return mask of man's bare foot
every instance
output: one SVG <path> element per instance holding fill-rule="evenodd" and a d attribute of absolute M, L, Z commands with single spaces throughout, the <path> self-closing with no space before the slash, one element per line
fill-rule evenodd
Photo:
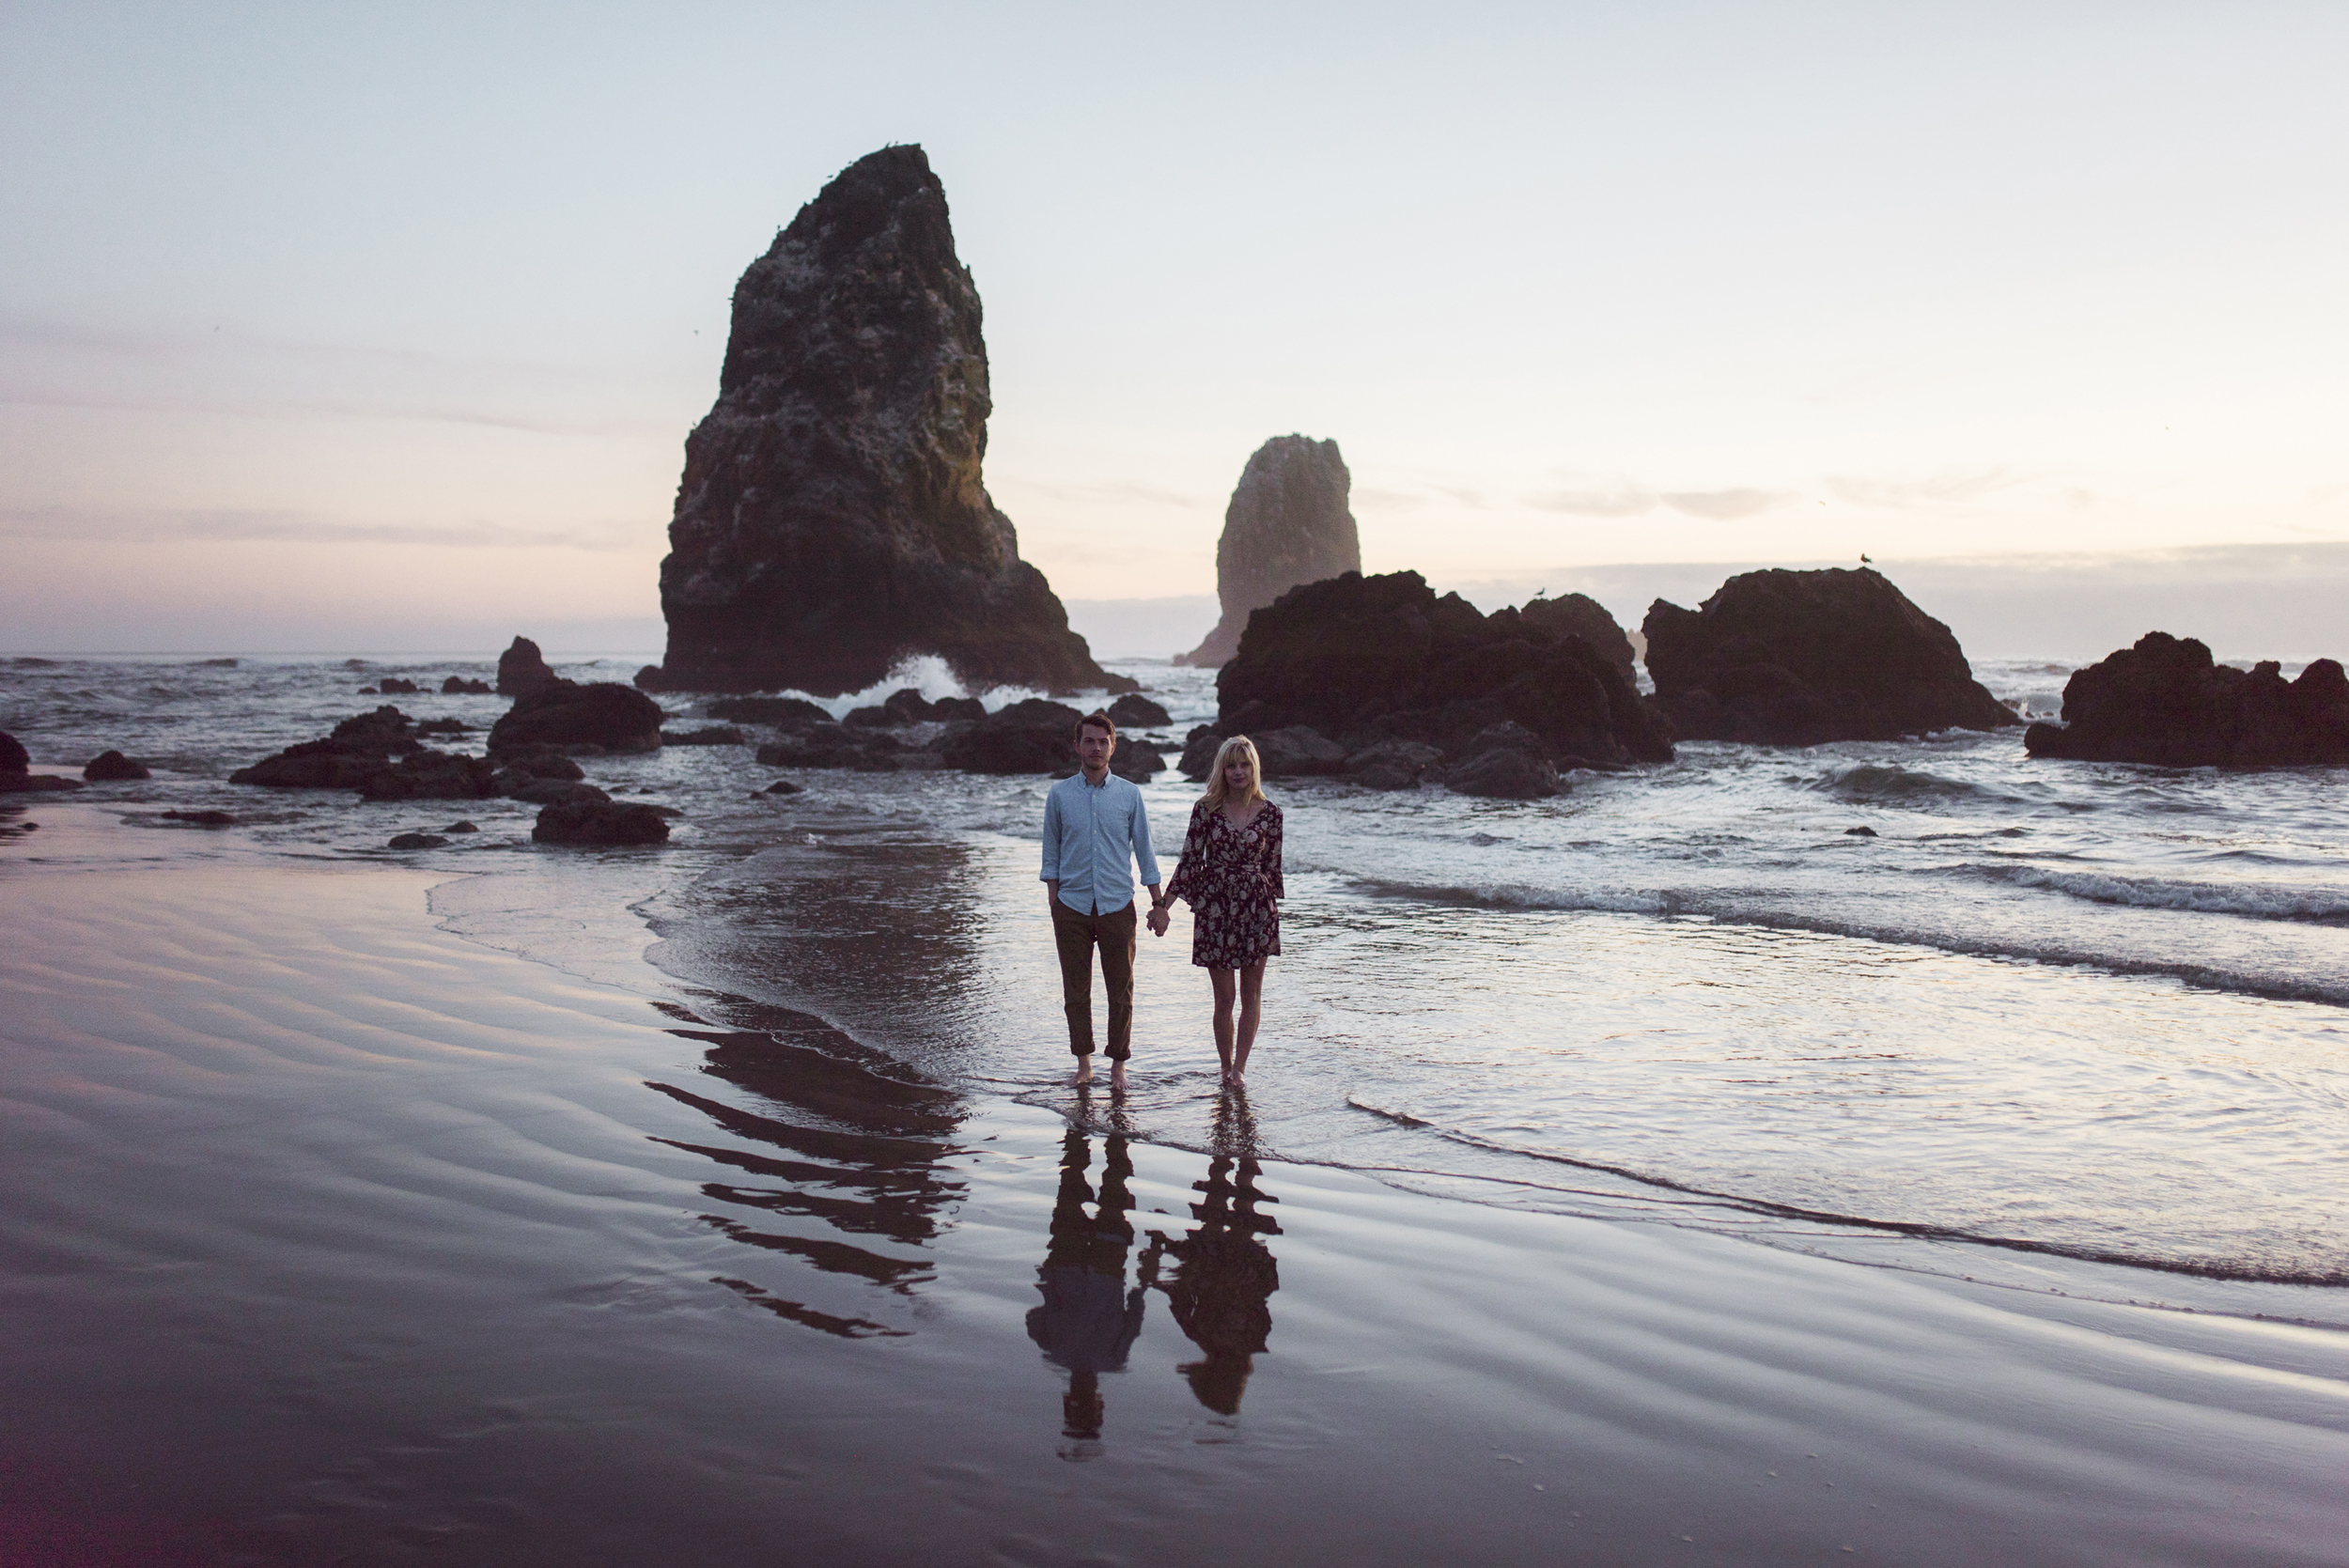
<path fill-rule="evenodd" d="M 1077 1086 L 1089 1085 L 1093 1080 L 1093 1068 L 1091 1061 L 1089 1057 L 1080 1059 L 1080 1063 L 1072 1081 Z"/>
<path fill-rule="evenodd" d="M 1113 1092 L 1122 1094 L 1128 1089 L 1127 1064 L 1122 1061 L 1112 1063 L 1111 1074 L 1111 1086 Z"/>

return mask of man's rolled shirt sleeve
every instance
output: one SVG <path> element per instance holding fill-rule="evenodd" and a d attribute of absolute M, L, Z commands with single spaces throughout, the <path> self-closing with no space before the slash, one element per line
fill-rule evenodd
<path fill-rule="evenodd" d="M 1041 871 L 1039 880 L 1050 882 L 1063 879 L 1060 862 L 1062 830 L 1060 818 L 1060 800 L 1057 792 L 1048 793 L 1043 836 Z"/>
<path fill-rule="evenodd" d="M 1131 800 L 1131 826 L 1130 836 L 1135 859 L 1140 870 L 1142 883 L 1147 888 L 1160 885 L 1162 878 L 1153 850 L 1146 804 L 1139 790 L 1135 788 Z"/>

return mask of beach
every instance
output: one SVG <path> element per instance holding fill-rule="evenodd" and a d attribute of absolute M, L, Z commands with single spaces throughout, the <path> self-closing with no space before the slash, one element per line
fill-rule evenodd
<path fill-rule="evenodd" d="M 2336 1290 L 2287 1284 L 2198 1311 L 2183 1275 L 2125 1299 L 2113 1281 L 2151 1272 L 1964 1248 L 1983 1267 L 1950 1266 L 1947 1241 L 1788 1223 L 1778 1238 L 1634 1212 L 1545 1213 L 1472 1171 L 1413 1174 L 1280 1157 L 1255 1117 L 1190 1082 L 1178 960 L 1148 965 L 1132 1103 L 1051 1086 L 1067 1063 L 1015 919 L 1034 873 L 1014 863 L 907 872 L 936 892 L 945 991 L 1010 1012 L 1034 1051 L 1021 1082 L 955 1079 L 782 998 L 709 983 L 727 960 L 706 924 L 648 893 L 641 853 L 583 857 L 568 906 L 551 911 L 496 876 L 249 852 L 222 838 L 128 833 L 103 806 L 47 801 L 2 870 L 15 935 L 0 963 L 8 1047 L 8 1395 L 0 1556 L 50 1562 L 1202 1561 L 2310 1563 L 2347 1561 L 2340 1477 L 2349 1471 L 2349 1340 L 2324 1320 Z M 829 938 L 765 946 L 775 977 L 814 960 L 926 995 L 926 953 L 832 902 Z M 1281 1056 L 1257 1065 L 1277 1108 Z"/>

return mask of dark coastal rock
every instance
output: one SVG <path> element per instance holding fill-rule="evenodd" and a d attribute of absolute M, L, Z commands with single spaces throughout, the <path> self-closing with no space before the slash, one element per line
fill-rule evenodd
<path fill-rule="evenodd" d="M 1333 774 L 1342 770 L 1349 753 L 1346 748 L 1308 726 L 1296 725 L 1252 734 L 1263 776 L 1270 779 Z"/>
<path fill-rule="evenodd" d="M 799 724 L 832 722 L 830 713 L 818 705 L 801 698 L 769 696 L 732 696 L 710 702 L 708 709 L 709 716 L 716 719 L 787 727 Z"/>
<path fill-rule="evenodd" d="M 1170 713 L 1158 703 L 1137 693 L 1128 693 L 1117 698 L 1104 710 L 1119 728 L 1159 728 L 1173 723 Z"/>
<path fill-rule="evenodd" d="M 1990 730 L 2020 721 L 1976 681 L 1955 638 L 1943 624 L 1925 614 L 1878 572 L 1864 568 L 1805 571 L 1766 570 L 1733 577 L 1693 612 L 1657 599 L 1643 621 L 1647 665 L 1659 702 L 1682 737 L 1802 746 L 1840 740 L 1890 740 L 1953 727 Z"/>
<path fill-rule="evenodd" d="M 728 726 L 712 726 L 683 733 L 662 732 L 661 739 L 664 746 L 737 746 L 748 744 L 749 737 L 741 730 Z"/>
<path fill-rule="evenodd" d="M 450 675 L 444 678 L 441 688 L 442 694 L 490 694 L 494 689 L 485 680 Z"/>
<path fill-rule="evenodd" d="M 1200 725 L 1192 728 L 1187 735 L 1184 750 L 1176 766 L 1184 776 L 1195 782 L 1205 780 L 1212 768 L 1224 737 L 1213 726 Z"/>
<path fill-rule="evenodd" d="M 1455 594 L 1438 598 L 1416 572 L 1363 577 L 1354 574 L 1298 587 L 1252 617 L 1237 656 L 1219 675 L 1219 734 L 1250 733 L 1262 747 L 1268 731 L 1303 724 L 1354 751 L 1386 739 L 1416 740 L 1453 754 L 1493 723 L 1514 720 L 1539 737 L 1554 752 L 1610 765 L 1672 759 L 1670 728 L 1624 678 L 1619 669 L 1581 637 L 1529 630 L 1512 611 L 1487 617 Z"/>
<path fill-rule="evenodd" d="M 28 771 L 30 765 L 29 753 L 16 737 L 5 732 L 0 732 L 0 775 L 23 774 Z"/>
<path fill-rule="evenodd" d="M 94 782 L 117 782 L 146 780 L 152 777 L 148 768 L 127 757 L 119 751 L 108 750 L 86 764 L 82 771 L 85 779 Z"/>
<path fill-rule="evenodd" d="M 1392 791 L 1418 787 L 1424 777 L 1442 763 L 1442 752 L 1429 744 L 1404 740 L 1386 740 L 1362 748 L 1346 758 L 1342 771 L 1350 782 L 1374 789 Z"/>
<path fill-rule="evenodd" d="M 496 770 L 488 759 L 420 750 L 374 768 L 359 782 L 361 799 L 372 801 L 393 801 L 421 799 L 486 799 L 499 793 L 495 783 Z"/>
<path fill-rule="evenodd" d="M 661 582 L 669 639 L 664 662 L 637 677 L 652 690 L 855 691 L 876 683 L 908 655 L 938 654 L 973 689 L 1018 683 L 1055 691 L 1134 686 L 1099 669 L 1041 573 L 1019 557 L 1015 529 L 988 495 L 981 473 L 990 399 L 978 291 L 956 256 L 945 196 L 920 147 L 896 146 L 865 156 L 832 180 L 739 279 L 717 402 L 691 434 Z"/>
<path fill-rule="evenodd" d="M 610 682 L 582 684 L 557 679 L 518 698 L 508 712 L 498 720 L 490 732 L 489 750 L 493 753 L 531 745 L 567 749 L 597 747 L 608 752 L 637 753 L 658 750 L 661 743 L 661 725 L 665 716 L 658 702 L 630 687 Z"/>
<path fill-rule="evenodd" d="M 439 835 L 420 832 L 406 832 L 395 836 L 388 841 L 387 847 L 396 850 L 410 850 L 443 847 L 448 842 L 446 838 Z"/>
<path fill-rule="evenodd" d="M 1495 749 L 1452 767 L 1446 777 L 1447 787 L 1459 794 L 1517 800 L 1553 797 L 1561 791 L 1555 765 L 1531 753 L 1511 749 Z"/>
<path fill-rule="evenodd" d="M 417 694 L 420 690 L 416 682 L 400 677 L 383 677 L 377 690 L 382 694 Z"/>
<path fill-rule="evenodd" d="M 767 786 L 761 793 L 770 795 L 785 796 L 804 793 L 804 786 L 788 780 L 777 780 Z"/>
<path fill-rule="evenodd" d="M 574 782 L 584 779 L 584 772 L 579 763 L 558 747 L 533 745 L 506 749 L 492 758 L 503 775 L 509 772 L 532 779 Z"/>
<path fill-rule="evenodd" d="M 540 812 L 533 830 L 533 841 L 549 844 L 592 846 L 636 846 L 666 843 L 671 830 L 661 811 L 649 805 L 583 800 L 547 805 Z"/>
<path fill-rule="evenodd" d="M 441 830 L 442 832 L 449 834 L 467 834 L 480 832 L 478 826 L 469 820 L 461 819 Z"/>
<path fill-rule="evenodd" d="M 238 819 L 232 814 L 218 810 L 166 810 L 159 815 L 164 819 L 204 828 L 224 828 L 236 825 Z"/>
<path fill-rule="evenodd" d="M 472 733 L 472 727 L 452 716 L 418 722 L 413 729 L 417 736 L 454 735 Z"/>
<path fill-rule="evenodd" d="M 2295 681 L 2284 680 L 2278 661 L 2263 661 L 2248 672 L 2215 662 L 2205 644 L 2152 631 L 2132 645 L 2074 673 L 2066 683 L 2061 723 L 2030 724 L 2024 744 L 2034 757 L 2142 763 L 2177 767 L 2257 767 L 2349 763 L 2349 682 L 2340 662 L 2327 659 L 2312 661 Z"/>
<path fill-rule="evenodd" d="M 15 773 L 0 773 L 0 794 L 23 793 L 68 792 L 85 787 L 83 781 L 61 776 L 19 772 Z"/>
<path fill-rule="evenodd" d="M 1112 753 L 1109 769 L 1118 776 L 1138 784 L 1146 783 L 1167 768 L 1166 758 L 1161 752 L 1146 743 L 1120 737 Z M 1073 753 L 1068 770 L 1075 771 Z"/>
<path fill-rule="evenodd" d="M 385 768 L 396 755 L 405 755 L 421 748 L 410 719 L 394 706 L 384 705 L 367 713 L 341 721 L 328 737 L 297 744 L 229 775 L 230 784 L 277 788 L 361 788 L 369 777 Z"/>
<path fill-rule="evenodd" d="M 500 658 L 495 691 L 500 694 L 520 697 L 529 695 L 555 683 L 558 678 L 545 662 L 539 646 L 531 640 L 518 635 Z"/>
<path fill-rule="evenodd" d="M 1864 825 L 1844 829 L 1843 833 L 1847 836 L 1864 837 L 1873 838 L 1878 836 L 1874 829 Z"/>
<path fill-rule="evenodd" d="M 1043 699 L 1028 699 L 1003 708 L 987 719 L 948 733 L 941 741 L 940 753 L 946 766 L 968 771 L 994 774 L 1052 773 L 1066 774 L 1076 771 L 1075 733 L 1081 715 L 1075 707 Z"/>
<path fill-rule="evenodd" d="M 1350 476 L 1334 441 L 1318 442 L 1295 434 L 1268 441 L 1250 458 L 1228 505 L 1217 556 L 1221 620 L 1199 647 L 1175 661 L 1201 667 L 1221 667 L 1236 655 L 1252 613 L 1271 604 L 1291 587 L 1361 570 L 1359 533 L 1349 508 Z"/>
<path fill-rule="evenodd" d="M 1569 594 L 1560 598 L 1538 598 L 1515 610 L 1495 613 L 1503 615 L 1514 613 L 1527 629 L 1555 638 L 1579 636 L 1618 669 L 1626 683 L 1637 689 L 1633 646 L 1628 636 L 1603 605 L 1582 594 Z"/>

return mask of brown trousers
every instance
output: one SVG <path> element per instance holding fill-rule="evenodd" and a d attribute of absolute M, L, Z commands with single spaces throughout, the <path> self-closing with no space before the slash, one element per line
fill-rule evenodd
<path fill-rule="evenodd" d="M 1133 966 L 1136 950 L 1138 913 L 1132 901 L 1118 910 L 1089 914 L 1073 909 L 1055 896 L 1051 902 L 1054 936 L 1063 975 L 1065 1001 L 1072 1055 L 1089 1057 L 1095 1049 L 1091 992 L 1092 954 L 1097 944 L 1109 1004 L 1108 1059 L 1120 1062 L 1129 1059 L 1133 1004 Z"/>

